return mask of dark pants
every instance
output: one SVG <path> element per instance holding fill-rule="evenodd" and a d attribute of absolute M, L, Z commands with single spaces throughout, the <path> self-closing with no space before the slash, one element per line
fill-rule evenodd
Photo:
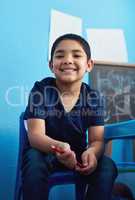
<path fill-rule="evenodd" d="M 48 178 L 50 174 L 54 172 L 59 171 L 66 169 L 62 164 L 58 162 L 57 157 L 51 154 L 46 154 L 39 151 L 35 149 L 32 148 L 24 152 L 22 164 L 22 177 L 23 187 L 22 185 L 23 193 L 23 200 L 47 200 L 48 198 Z M 90 175 L 80 175 L 83 181 L 88 184 L 88 188 L 86 198 L 86 200 L 111 200 L 111 196 L 113 184 L 115 179 L 117 175 L 117 170 L 115 165 L 113 161 L 109 158 L 105 156 L 104 156 L 98 161 L 98 166 L 94 173 Z"/>

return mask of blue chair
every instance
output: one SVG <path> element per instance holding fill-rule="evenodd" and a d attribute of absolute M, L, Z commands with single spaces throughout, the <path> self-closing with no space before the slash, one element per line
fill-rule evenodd
<path fill-rule="evenodd" d="M 75 186 L 76 200 L 83 200 L 85 195 L 85 191 L 86 185 L 83 183 L 81 181 L 77 175 L 77 174 L 69 170 L 69 171 L 62 172 L 58 172 L 51 175 L 49 179 L 49 190 L 54 186 L 58 185 L 69 184 L 75 184 Z M 105 138 L 104 138 L 106 143 L 111 140 L 120 139 L 128 139 L 135 138 L 135 120 L 131 120 L 127 122 L 122 122 L 113 124 L 105 125 Z M 27 130 L 26 130 L 23 118 L 23 113 L 20 117 L 20 125 L 19 144 L 19 149 L 17 167 L 17 172 L 15 188 L 15 200 L 21 200 L 22 196 L 22 189 L 21 182 L 22 184 L 21 175 L 21 164 L 23 147 L 26 145 L 28 141 L 27 136 Z M 135 164 L 131 162 L 130 163 L 120 162 L 121 163 L 116 163 L 118 167 L 118 171 L 121 172 L 125 172 L 134 171 L 135 173 Z"/>
<path fill-rule="evenodd" d="M 84 199 L 86 184 L 82 182 L 80 178 L 77 174 L 69 170 L 68 171 L 60 172 L 56 172 L 52 174 L 49 178 L 48 184 L 49 186 L 49 192 L 53 186 L 67 184 L 75 184 L 75 192 L 76 200 L 82 200 Z M 27 145 L 28 142 L 27 133 L 25 121 L 23 119 L 23 112 L 20 117 L 20 126 L 19 143 L 19 148 L 17 166 L 17 173 L 15 187 L 15 191 L 14 200 L 21 200 L 22 198 L 22 188 L 21 171 L 21 165 L 23 148 Z"/>
<path fill-rule="evenodd" d="M 129 120 L 127 121 L 121 122 L 110 124 L 105 125 L 105 139 L 106 143 L 111 140 L 113 140 L 124 139 L 126 142 L 132 139 L 135 139 L 135 120 Z M 126 161 L 126 159 L 123 155 L 123 161 L 121 162 L 116 162 L 118 170 L 118 172 L 122 173 L 129 172 L 135 172 L 135 162 L 130 162 Z M 126 154 L 125 149 L 126 145 L 123 150 L 124 150 L 124 155 Z M 130 153 L 132 152 L 128 152 L 128 154 Z"/>
<path fill-rule="evenodd" d="M 133 139 L 135 139 L 135 120 L 129 120 L 127 121 L 121 122 L 105 125 L 105 141 L 107 142 L 111 140 L 120 140 L 122 143 L 122 147 L 121 152 L 119 151 L 120 156 L 115 163 L 116 163 L 119 175 L 117 179 L 116 178 L 116 183 L 118 180 L 118 183 L 121 176 L 122 180 L 121 178 L 122 182 L 124 182 L 124 177 L 126 176 L 125 184 L 130 185 L 130 178 L 126 178 L 130 176 L 126 174 L 133 173 L 135 174 L 135 164 L 133 156 L 133 148 L 130 146 L 133 145 Z M 120 197 L 114 195 L 113 200 L 117 199 L 120 200 L 124 199 Z M 116 157 L 118 156 L 114 155 L 114 159 Z M 121 161 L 121 162 L 119 161 L 120 159 Z M 135 189 L 133 188 L 132 188 L 133 190 Z M 129 161 L 130 159 L 130 163 Z M 122 141 L 121 140 L 122 138 Z M 132 174 L 131 175 L 132 177 Z"/>

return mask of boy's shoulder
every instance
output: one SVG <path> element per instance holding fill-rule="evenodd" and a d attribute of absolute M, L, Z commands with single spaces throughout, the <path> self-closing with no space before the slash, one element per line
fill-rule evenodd
<path fill-rule="evenodd" d="M 39 81 L 36 81 L 34 84 L 34 88 L 38 88 L 37 89 L 41 90 L 48 86 L 49 87 L 50 85 L 50 87 L 55 85 L 55 78 L 51 77 L 46 77 L 48 78 L 45 78 Z"/>
<path fill-rule="evenodd" d="M 97 109 L 97 107 L 101 106 L 99 107 L 103 108 L 105 104 L 105 99 L 102 93 L 95 89 L 91 88 L 88 84 L 84 83 L 83 84 L 83 92 L 82 94 L 83 96 L 86 100 L 87 106 L 91 108 L 89 109 Z"/>
<path fill-rule="evenodd" d="M 83 82 L 83 91 L 84 91 L 91 96 L 93 96 L 93 97 L 98 95 L 102 95 L 100 93 L 97 89 L 90 88 L 92 87 L 86 83 Z"/>

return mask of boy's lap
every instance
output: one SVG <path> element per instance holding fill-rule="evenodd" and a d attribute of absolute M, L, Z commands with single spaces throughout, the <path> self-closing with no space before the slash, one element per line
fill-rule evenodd
<path fill-rule="evenodd" d="M 56 154 L 49 153 L 45 153 L 38 150 L 34 148 L 31 148 L 27 149 L 27 150 L 23 152 L 22 161 L 22 167 L 23 167 L 29 163 L 30 165 L 34 167 L 36 165 L 38 169 L 38 166 L 41 166 L 41 163 L 43 167 L 48 167 L 48 171 L 49 170 L 53 172 L 58 171 L 64 171 L 69 169 L 65 167 L 65 166 L 60 163 L 55 155 Z"/>
<path fill-rule="evenodd" d="M 36 149 L 32 148 L 31 148 L 24 152 L 23 157 L 23 163 L 22 161 L 23 168 L 28 162 L 32 164 L 29 165 L 37 165 L 42 163 L 42 166 L 48 166 L 48 168 L 53 174 L 53 172 L 57 172 L 69 170 L 69 169 L 59 162 L 57 158 L 54 154 L 50 153 L 44 153 Z M 86 182 L 87 182 L 87 179 L 95 179 L 98 177 L 105 176 L 116 178 L 117 176 L 117 168 L 114 162 L 111 158 L 108 157 L 103 155 L 100 159 L 99 159 L 97 168 L 96 169 L 92 174 L 88 175 L 80 175 L 82 179 Z"/>
<path fill-rule="evenodd" d="M 80 175 L 82 179 L 82 181 L 83 181 L 87 183 L 93 182 L 93 183 L 97 181 L 97 182 L 104 181 L 107 183 L 107 182 L 115 180 L 116 176 L 117 178 L 118 171 L 117 173 L 117 168 L 114 162 L 111 158 L 108 157 L 103 155 L 98 161 L 98 164 L 96 169 L 92 174 L 88 175 Z"/>

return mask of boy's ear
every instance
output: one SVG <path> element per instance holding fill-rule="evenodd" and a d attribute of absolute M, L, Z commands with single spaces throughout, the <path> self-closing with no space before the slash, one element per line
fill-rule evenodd
<path fill-rule="evenodd" d="M 49 67 L 52 72 L 53 72 L 53 65 L 51 61 L 49 61 Z"/>
<path fill-rule="evenodd" d="M 93 69 L 94 65 L 94 62 L 91 58 L 90 60 L 89 58 L 87 67 L 86 71 L 89 72 Z"/>

